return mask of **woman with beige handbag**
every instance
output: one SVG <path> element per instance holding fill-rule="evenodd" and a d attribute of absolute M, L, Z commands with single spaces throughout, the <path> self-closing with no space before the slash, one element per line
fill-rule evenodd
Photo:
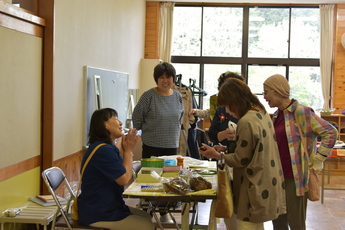
<path fill-rule="evenodd" d="M 330 124 L 315 114 L 312 108 L 301 105 L 296 99 L 290 99 L 290 86 L 286 78 L 280 74 L 275 74 L 266 79 L 263 85 L 264 89 L 263 95 L 270 107 L 278 107 L 277 111 L 273 115 L 273 121 L 285 180 L 286 188 L 286 203 L 288 212 L 272 222 L 275 230 L 306 230 L 307 195 L 308 187 L 309 165 L 306 157 L 310 157 L 311 166 L 315 169 L 317 174 L 323 167 L 323 162 L 331 152 L 337 138 L 337 130 Z M 320 146 L 316 153 L 315 141 L 318 136 L 322 138 Z"/>
<path fill-rule="evenodd" d="M 233 168 L 234 211 L 237 215 L 239 230 L 264 230 L 264 222 L 275 219 L 281 214 L 286 213 L 285 204 L 284 177 L 283 177 L 275 135 L 272 122 L 264 107 L 255 95 L 253 95 L 246 83 L 237 79 L 228 79 L 221 87 L 218 97 L 219 104 L 225 106 L 233 116 L 239 119 L 236 130 L 236 147 L 233 153 L 222 156 L 215 148 L 204 144 L 200 151 L 201 154 L 208 158 L 214 158 L 219 160 L 223 157 L 227 165 Z"/>

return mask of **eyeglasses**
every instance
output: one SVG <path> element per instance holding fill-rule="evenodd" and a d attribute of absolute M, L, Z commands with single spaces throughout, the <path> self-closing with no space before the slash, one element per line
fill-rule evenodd
<path fill-rule="evenodd" d="M 262 93 L 265 97 L 266 96 L 275 91 L 276 90 L 272 90 L 268 92 L 267 91 L 263 91 Z"/>

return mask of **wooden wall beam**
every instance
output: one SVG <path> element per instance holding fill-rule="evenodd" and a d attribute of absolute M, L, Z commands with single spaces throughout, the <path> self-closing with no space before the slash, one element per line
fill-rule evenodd
<path fill-rule="evenodd" d="M 54 0 L 38 0 L 38 15 L 46 20 L 46 24 L 44 32 L 43 51 L 43 69 L 42 106 L 42 141 L 41 147 L 42 163 L 41 161 L 42 170 L 52 167 L 53 163 L 53 158 L 54 154 L 53 149 L 53 137 L 54 115 L 54 100 L 53 95 L 54 89 L 53 85 L 54 67 L 54 9 Z M 48 191 L 42 180 L 41 180 L 41 194 L 48 194 Z"/>
<path fill-rule="evenodd" d="M 337 21 L 336 19 L 335 38 L 335 54 L 333 71 L 334 75 L 333 86 L 333 99 L 332 101 L 333 107 L 337 109 L 334 113 L 337 114 L 341 114 L 343 109 L 345 109 L 345 99 L 344 101 L 345 95 L 345 48 L 341 44 L 341 38 L 345 31 L 345 4 L 338 4 L 336 7 L 336 14 Z"/>
<path fill-rule="evenodd" d="M 33 157 L 18 163 L 2 168 L 0 168 L 0 182 L 8 179 L 25 172 L 40 166 L 41 162 L 41 156 L 39 155 L 34 157 Z"/>
<path fill-rule="evenodd" d="M 146 1 L 146 16 L 145 37 L 145 51 L 144 57 L 148 59 L 155 59 L 159 58 L 159 10 L 160 2 L 152 2 L 148 1 L 147 3 Z"/>

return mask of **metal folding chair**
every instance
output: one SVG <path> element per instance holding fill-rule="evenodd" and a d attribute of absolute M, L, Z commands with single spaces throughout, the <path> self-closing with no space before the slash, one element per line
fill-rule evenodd
<path fill-rule="evenodd" d="M 75 196 L 75 195 L 64 173 L 60 168 L 56 167 L 52 167 L 47 169 L 42 172 L 42 176 L 57 206 L 57 211 L 54 216 L 52 223 L 52 230 L 59 229 L 63 230 L 67 229 L 72 230 L 76 229 L 81 230 L 108 230 L 110 229 L 85 226 L 78 223 L 78 222 L 71 219 L 73 213 L 69 213 L 71 202 Z M 69 197 L 66 205 L 64 204 L 62 205 L 55 192 L 63 184 L 65 185 L 69 194 L 68 197 Z"/>

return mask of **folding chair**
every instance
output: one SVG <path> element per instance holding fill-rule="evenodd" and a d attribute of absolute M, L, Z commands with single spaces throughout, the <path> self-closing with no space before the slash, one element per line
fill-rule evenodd
<path fill-rule="evenodd" d="M 57 211 L 54 216 L 52 223 L 52 230 L 59 229 L 63 230 L 67 229 L 71 230 L 75 229 L 84 230 L 82 229 L 89 230 L 110 230 L 106 228 L 100 228 L 82 225 L 75 221 L 71 219 L 73 213 L 69 213 L 71 202 L 75 196 L 71 187 L 64 173 L 60 168 L 56 167 L 52 167 L 47 169 L 42 172 L 42 176 L 51 194 L 52 195 L 57 206 Z M 55 192 L 60 186 L 64 182 L 69 194 L 67 203 L 66 205 L 62 205 L 59 200 Z M 61 213 L 61 218 L 60 216 Z"/>

